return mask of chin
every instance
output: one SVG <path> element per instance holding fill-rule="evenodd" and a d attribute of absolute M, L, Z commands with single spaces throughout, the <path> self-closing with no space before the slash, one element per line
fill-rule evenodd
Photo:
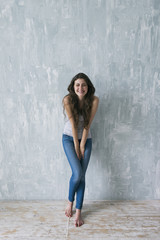
<path fill-rule="evenodd" d="M 82 98 L 87 94 L 81 94 L 83 95 L 78 95 L 78 97 Z"/>

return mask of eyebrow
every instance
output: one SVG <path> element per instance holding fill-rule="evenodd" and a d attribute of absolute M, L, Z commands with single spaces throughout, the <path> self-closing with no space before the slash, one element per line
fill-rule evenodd
<path fill-rule="evenodd" d="M 86 83 L 82 83 L 82 85 L 88 85 Z M 76 85 L 79 84 L 81 83 L 76 83 Z"/>

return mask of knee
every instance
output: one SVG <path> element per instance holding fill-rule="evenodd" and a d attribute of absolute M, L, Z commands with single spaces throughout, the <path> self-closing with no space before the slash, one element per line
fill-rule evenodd
<path fill-rule="evenodd" d="M 82 171 L 80 170 L 74 173 L 74 182 L 79 183 L 81 181 L 82 175 Z"/>

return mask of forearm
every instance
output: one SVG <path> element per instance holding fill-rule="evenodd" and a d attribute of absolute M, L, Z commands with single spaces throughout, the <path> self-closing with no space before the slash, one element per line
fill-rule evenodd
<path fill-rule="evenodd" d="M 84 128 L 83 131 L 82 135 L 81 144 L 83 146 L 85 146 L 86 141 L 88 136 L 89 130 L 89 129 Z"/>
<path fill-rule="evenodd" d="M 79 144 L 78 143 L 78 133 L 77 129 L 73 126 L 72 127 L 72 131 L 74 144 L 75 145 Z"/>
<path fill-rule="evenodd" d="M 78 133 L 77 128 L 74 127 L 76 126 L 72 126 L 72 130 L 74 145 L 77 156 L 79 159 L 80 160 L 81 159 L 80 146 L 78 139 Z"/>
<path fill-rule="evenodd" d="M 73 119 L 72 112 L 70 106 L 69 97 L 65 97 L 63 100 L 65 108 L 65 110 L 70 121 L 72 128 L 72 133 L 75 147 L 77 145 L 78 141 L 78 132 L 76 126 L 75 128 L 74 117 Z"/>
<path fill-rule="evenodd" d="M 95 97 L 93 103 L 91 113 L 89 124 L 88 123 L 87 130 L 85 127 L 83 130 L 81 144 L 82 146 L 86 146 L 85 145 L 88 135 L 91 124 L 96 113 L 98 107 L 99 99 L 98 97 Z"/>

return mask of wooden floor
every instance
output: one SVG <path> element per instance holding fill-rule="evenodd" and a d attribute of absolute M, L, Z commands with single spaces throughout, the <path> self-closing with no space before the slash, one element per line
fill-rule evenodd
<path fill-rule="evenodd" d="M 64 215 L 65 207 L 68 201 L 0 201 L 0 239 L 7 240 L 27 240 L 72 239 L 76 240 L 79 239 L 85 240 L 86 239 L 95 239 L 99 240 L 104 239 L 114 240 L 137 239 L 149 239 L 160 240 L 160 200 L 132 201 L 85 201 L 84 204 L 82 214 L 85 224 L 80 227 L 74 227 L 74 220 L 75 214 L 70 220 Z"/>

